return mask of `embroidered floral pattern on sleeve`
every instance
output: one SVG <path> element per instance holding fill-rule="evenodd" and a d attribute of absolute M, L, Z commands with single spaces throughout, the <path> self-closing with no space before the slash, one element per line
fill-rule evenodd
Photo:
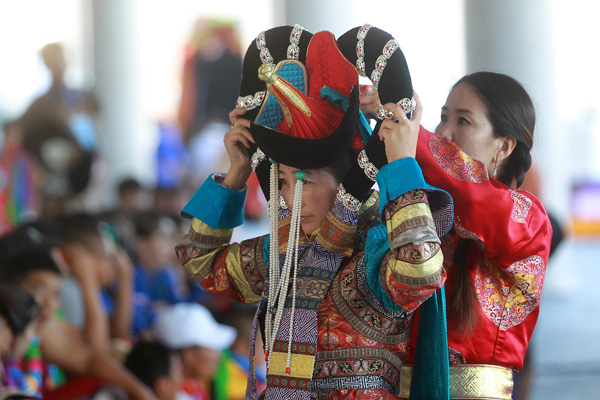
<path fill-rule="evenodd" d="M 527 217 L 529 211 L 532 205 L 532 200 L 525 195 L 514 190 L 510 189 L 510 196 L 514 203 L 514 207 L 512 212 L 511 217 L 515 222 L 525 224 Z"/>
<path fill-rule="evenodd" d="M 481 255 L 475 279 L 475 283 L 478 298 L 484 312 L 490 320 L 502 330 L 506 330 L 521 323 L 539 305 L 542 287 L 545 275 L 544 260 L 539 256 L 535 255 L 514 263 L 503 272 L 487 258 Z"/>
<path fill-rule="evenodd" d="M 449 175 L 459 180 L 480 183 L 489 180 L 488 172 L 484 164 L 470 157 L 460 150 L 458 146 L 449 140 L 443 137 L 436 135 L 432 135 L 430 142 L 430 148 L 435 159 L 439 166 Z"/>

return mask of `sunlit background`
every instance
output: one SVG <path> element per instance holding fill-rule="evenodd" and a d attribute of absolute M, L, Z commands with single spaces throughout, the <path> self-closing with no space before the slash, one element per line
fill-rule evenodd
<path fill-rule="evenodd" d="M 448 0 L 369 2 L 350 0 L 339 1 L 213 0 L 0 0 L 0 123 L 18 119 L 33 99 L 45 92 L 52 81 L 37 51 L 48 42 L 59 42 L 65 48 L 68 66 L 66 81 L 72 88 L 95 91 L 101 102 L 99 145 L 107 162 L 102 175 L 106 189 L 97 200 L 107 206 L 114 200 L 112 185 L 124 176 L 133 176 L 151 186 L 157 180 L 158 123 L 175 124 L 180 98 L 185 47 L 199 18 L 221 18 L 235 21 L 241 46 L 244 50 L 260 31 L 282 24 L 301 24 L 310 31 L 331 30 L 337 35 L 368 22 L 390 32 L 401 44 L 411 70 L 413 84 L 424 104 L 423 126 L 434 129 L 447 94 L 453 83 L 466 73 L 484 69 L 507 73 L 521 81 L 531 94 L 539 114 L 534 155 L 542 175 L 542 202 L 563 224 L 567 237 L 550 263 L 539 325 L 534 337 L 535 380 L 531 399 L 597 398 L 600 388 L 600 335 L 598 292 L 600 261 L 600 154 L 600 57 L 596 54 L 600 35 L 600 6 L 587 0 L 512 0 L 508 1 Z"/>

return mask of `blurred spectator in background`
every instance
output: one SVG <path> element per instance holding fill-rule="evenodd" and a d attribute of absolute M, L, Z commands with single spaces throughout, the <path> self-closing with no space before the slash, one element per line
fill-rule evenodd
<path fill-rule="evenodd" d="M 231 312 L 226 315 L 227 324 L 233 326 L 237 333 L 236 338 L 231 346 L 223 351 L 220 363 L 213 384 L 213 400 L 243 400 L 245 396 L 250 363 L 251 337 L 252 325 L 256 311 L 256 307 L 249 305 L 240 305 L 238 302 L 234 307 Z M 263 355 L 258 354 L 255 356 L 257 387 L 259 393 L 266 388 L 266 366 L 264 360 L 264 352 Z M 263 348 L 260 335 L 256 338 L 258 342 L 256 346 L 257 351 Z"/>
<path fill-rule="evenodd" d="M 149 212 L 138 215 L 136 223 L 136 252 L 134 282 L 134 318 L 133 331 L 136 336 L 143 336 L 151 326 L 157 311 L 164 306 L 186 300 L 184 285 L 181 279 L 181 274 L 175 270 L 173 250 L 174 235 L 177 230 L 177 226 L 173 219 L 161 213 Z"/>
<path fill-rule="evenodd" d="M 126 178 L 120 181 L 117 188 L 117 210 L 125 213 L 129 216 L 132 216 L 139 212 L 146 211 L 152 207 L 153 201 L 151 192 L 140 183 L 137 179 L 130 177 L 131 178 Z"/>
<path fill-rule="evenodd" d="M 29 395 L 42 396 L 46 399 L 62 399 L 85 398 L 114 384 L 124 389 L 130 397 L 137 399 L 154 399 L 154 394 L 112 358 L 79 340 L 74 333 L 75 328 L 63 321 L 58 313 L 62 280 L 61 266 L 53 256 L 53 249 L 57 243 L 51 238 L 46 239 L 45 235 L 33 225 L 27 225 L 0 237 L 0 248 L 22 249 L 18 252 L 3 252 L 0 261 L 0 281 L 15 284 L 31 294 L 40 306 L 40 312 L 36 319 L 36 334 L 23 358 L 16 363 L 26 377 L 22 390 L 27 390 Z M 70 375 L 66 376 L 62 371 L 66 371 Z"/>
<path fill-rule="evenodd" d="M 171 216 L 179 216 L 180 211 L 186 203 L 185 195 L 187 195 L 184 191 L 182 187 L 173 185 L 174 186 L 165 186 L 157 185 L 154 190 L 154 196 L 153 212 Z"/>
<path fill-rule="evenodd" d="M 99 110 L 98 104 L 91 94 L 69 88 L 63 79 L 67 68 L 64 51 L 59 43 L 50 43 L 43 47 L 40 52 L 42 58 L 52 77 L 52 84 L 47 92 L 33 101 L 20 119 L 23 132 L 23 146 L 33 155 L 43 168 L 45 175 L 42 183 L 43 203 L 43 213 L 48 216 L 55 216 L 66 206 L 82 209 L 83 193 L 88 187 L 92 176 L 93 161 L 98 159 L 96 151 L 97 139 L 94 119 Z M 92 202 L 94 198 L 88 197 L 85 201 Z"/>
<path fill-rule="evenodd" d="M 166 309 L 158 315 L 153 330 L 157 339 L 170 348 L 179 352 L 182 363 L 184 380 L 181 389 L 195 400 L 207 400 L 212 399 L 212 385 L 221 356 L 221 352 L 230 347 L 236 336 L 235 328 L 217 323 L 208 309 L 196 303 L 180 303 Z"/>
<path fill-rule="evenodd" d="M 67 321 L 83 331 L 83 341 L 97 349 L 108 351 L 111 347 L 112 339 L 127 339 L 131 333 L 132 316 L 133 264 L 123 249 L 116 246 L 109 232 L 108 224 L 89 214 L 76 214 L 63 217 L 61 223 L 64 242 L 61 247 L 65 261 L 70 273 L 66 275 L 62 291 L 62 310 Z"/>
<path fill-rule="evenodd" d="M 24 148 L 22 142 L 22 130 L 18 122 L 9 122 L 4 125 L 3 131 L 4 135 L 3 146 L 0 152 L 0 235 L 21 223 L 38 215 L 41 209 L 40 197 L 38 193 L 40 174 L 37 164 L 31 156 Z"/>
<path fill-rule="evenodd" d="M 26 378 L 17 365 L 18 361 L 22 359 L 30 341 L 31 341 L 35 331 L 35 319 L 39 311 L 39 305 L 29 293 L 15 285 L 0 282 L 0 356 L 2 363 L 0 370 L 0 399 L 9 394 L 22 394 L 27 395 L 27 391 L 21 391 L 26 384 L 22 381 Z"/>
<path fill-rule="evenodd" d="M 196 22 L 191 36 L 186 46 L 183 70 L 181 102 L 178 113 L 178 119 L 186 142 L 206 128 L 207 124 L 214 123 L 226 125 L 225 134 L 230 124 L 228 115 L 238 96 L 242 70 L 242 59 L 240 46 L 234 21 L 201 18 Z"/>
<path fill-rule="evenodd" d="M 190 186 L 196 188 L 214 171 L 228 171 L 229 161 L 222 144 L 224 136 L 231 126 L 229 112 L 234 108 L 239 94 L 242 71 L 242 56 L 235 21 L 201 18 L 196 23 L 192 34 L 187 44 L 183 71 L 181 100 L 178 113 L 178 120 L 191 157 Z M 248 183 L 249 188 L 244 212 L 247 219 L 255 220 L 263 217 L 266 203 L 259 189 L 258 181 L 253 174 Z"/>
<path fill-rule="evenodd" d="M 130 371 L 145 384 L 152 389 L 158 400 L 186 400 L 191 398 L 179 390 L 183 378 L 181 361 L 179 355 L 162 344 L 157 342 L 139 341 L 133 348 L 125 360 L 125 367 Z"/>

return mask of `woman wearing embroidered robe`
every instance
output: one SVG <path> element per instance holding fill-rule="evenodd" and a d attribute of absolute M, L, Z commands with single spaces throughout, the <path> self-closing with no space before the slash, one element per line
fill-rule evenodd
<path fill-rule="evenodd" d="M 407 357 L 407 341 L 414 311 L 442 285 L 445 279 L 438 236 L 448 229 L 453 211 L 449 195 L 426 184 L 414 158 L 421 113 L 418 105 L 410 121 L 398 104 L 385 104 L 399 121 L 385 120 L 374 137 L 367 139 L 372 147 L 384 142 L 386 165 L 381 167 L 376 179 L 382 189 L 379 200 L 376 192 L 358 200 L 352 194 L 366 194 L 365 187 L 346 192 L 344 185 L 358 180 L 357 171 L 364 176 L 375 168 L 361 151 L 357 164 L 350 165 L 352 150 L 365 149 L 365 140 L 356 129 L 358 110 L 358 77 L 355 67 L 343 56 L 330 32 L 319 32 L 313 36 L 298 26 L 275 28 L 261 34 L 245 55 L 241 105 L 246 105 L 244 116 L 254 120 L 236 119 L 224 142 L 232 165 L 226 175 L 211 175 L 181 212 L 194 218 L 188 236 L 177 245 L 177 253 L 186 270 L 207 290 L 247 303 L 260 303 L 254 324 L 253 345 L 259 325 L 264 339 L 268 368 L 266 398 L 305 399 L 313 398 L 346 399 L 378 398 L 397 399 L 400 392 L 400 370 Z M 233 228 L 240 224 L 246 181 L 257 162 L 271 168 L 268 196 L 272 216 L 270 234 L 238 243 L 229 243 Z M 258 70 L 268 92 L 245 89 L 245 83 Z M 288 49 L 288 58 L 276 63 L 276 48 Z M 254 383 L 249 379 L 247 398 L 257 397 Z M 406 68 L 407 96 L 412 97 L 412 85 Z M 250 157 L 249 149 L 256 145 L 260 148 Z M 253 112 L 253 102 L 258 101 L 260 109 Z M 388 59 L 396 63 L 391 50 Z M 400 50 L 395 54 L 405 62 Z M 280 115 L 274 122 L 268 117 Z M 235 110 L 233 117 L 243 114 Z"/>
<path fill-rule="evenodd" d="M 512 78 L 505 75 L 487 72 L 478 72 L 464 77 L 455 84 L 442 108 L 440 123 L 433 134 L 421 127 L 417 150 L 417 160 L 428 182 L 449 192 L 453 198 L 455 209 L 454 224 L 449 234 L 441 239 L 448 279 L 445 287 L 448 300 L 448 347 L 450 363 L 451 398 L 512 399 L 513 373 L 521 370 L 526 350 L 537 320 L 541 293 L 550 246 L 551 228 L 547 215 L 539 200 L 529 193 L 517 190 L 531 164 L 535 113 L 532 101 L 522 86 Z M 374 93 L 362 98 L 363 106 L 373 109 L 378 102 Z M 413 324 L 413 345 L 416 337 Z"/>

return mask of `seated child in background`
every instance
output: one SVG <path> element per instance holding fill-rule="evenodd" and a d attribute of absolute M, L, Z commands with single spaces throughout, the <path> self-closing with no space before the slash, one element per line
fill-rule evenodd
<path fill-rule="evenodd" d="M 207 308 L 196 303 L 179 303 L 168 308 L 158 314 L 153 331 L 158 340 L 170 348 L 178 351 L 181 357 L 184 378 L 181 389 L 196 400 L 206 400 L 211 399 L 211 388 L 221 356 L 222 352 L 232 344 L 236 336 L 235 328 L 217 323 Z"/>
<path fill-rule="evenodd" d="M 0 283 L 0 356 L 2 363 L 0 370 L 0 398 L 19 393 L 27 394 L 36 388 L 28 387 L 27 377 L 23 372 L 19 365 L 35 332 L 35 320 L 40 309 L 34 298 L 26 291 L 13 284 Z"/>
<path fill-rule="evenodd" d="M 113 358 L 81 341 L 74 334 L 75 329 L 59 317 L 58 313 L 62 280 L 62 271 L 53 255 L 56 243 L 49 243 L 41 232 L 32 226 L 26 226 L 0 237 L 0 248 L 19 248 L 20 252 L 4 253 L 0 261 L 0 280 L 17 285 L 34 297 L 40 306 L 40 312 L 36 320 L 36 335 L 20 365 L 24 374 L 28 375 L 36 385 L 35 390 L 27 394 L 41 396 L 46 399 L 58 398 L 62 399 L 85 398 L 110 385 L 117 385 L 124 389 L 131 398 L 142 400 L 150 400 L 155 398 L 152 392 Z M 55 372 L 59 370 L 69 372 L 69 379 L 65 382 L 65 376 Z"/>
<path fill-rule="evenodd" d="M 181 276 L 176 270 L 173 248 L 177 226 L 173 219 L 165 215 L 151 212 L 139 214 L 136 223 L 136 254 L 134 280 L 133 313 L 133 331 L 136 336 L 143 336 L 149 329 L 154 319 L 157 310 L 164 306 L 184 301 L 186 297 Z"/>
<path fill-rule="evenodd" d="M 116 246 L 111 236 L 106 223 L 94 216 L 86 214 L 77 214 L 63 217 L 61 223 L 63 242 L 61 247 L 64 258 L 72 275 L 66 279 L 67 285 L 63 286 L 62 297 L 62 309 L 67 320 L 82 330 L 84 341 L 95 348 L 105 351 L 109 350 L 112 338 L 127 339 L 131 331 L 132 315 L 133 265 L 124 250 Z"/>
<path fill-rule="evenodd" d="M 181 361 L 178 354 L 162 344 L 157 342 L 138 341 L 127 356 L 123 365 L 145 384 L 152 389 L 158 400 L 189 400 L 190 398 L 179 390 L 183 378 Z"/>

